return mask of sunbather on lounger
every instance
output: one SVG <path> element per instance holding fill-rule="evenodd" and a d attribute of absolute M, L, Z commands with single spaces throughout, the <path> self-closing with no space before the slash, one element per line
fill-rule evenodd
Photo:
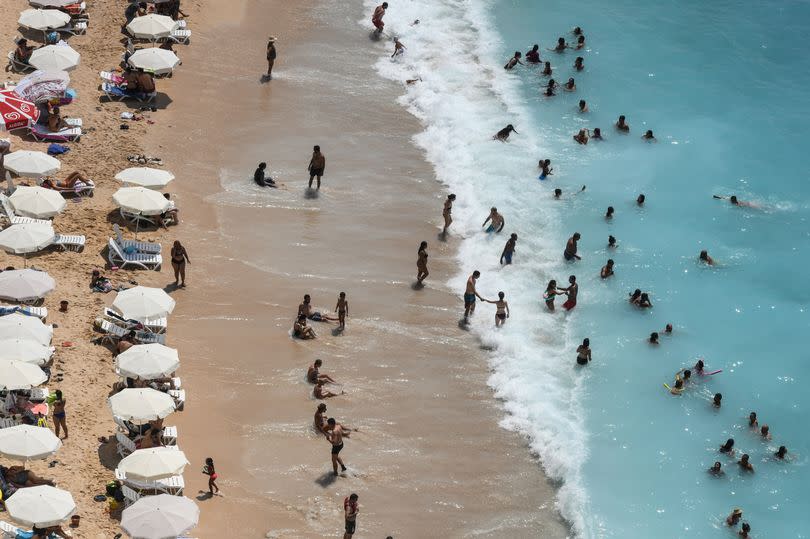
<path fill-rule="evenodd" d="M 56 106 L 49 109 L 49 113 L 48 117 L 47 122 L 48 127 L 51 132 L 57 132 L 65 128 L 69 127 L 66 121 L 61 117 L 60 108 Z"/>
<path fill-rule="evenodd" d="M 154 80 L 154 78 L 151 74 L 147 73 L 141 68 L 139 68 L 136 77 L 136 88 L 133 88 L 128 85 L 128 89 L 135 90 L 141 93 L 148 94 L 156 91 Z"/>
<path fill-rule="evenodd" d="M 27 44 L 27 39 L 20 39 L 17 43 L 17 47 L 14 53 L 14 59 L 19 62 L 24 64 L 28 64 L 33 51 L 35 50 L 35 47 L 29 46 Z"/>

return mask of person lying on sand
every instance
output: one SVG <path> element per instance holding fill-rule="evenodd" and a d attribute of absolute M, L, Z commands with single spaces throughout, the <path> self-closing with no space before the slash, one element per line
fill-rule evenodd
<path fill-rule="evenodd" d="M 313 329 L 307 325 L 307 320 L 305 315 L 299 315 L 299 316 L 293 327 L 293 336 L 303 340 L 308 340 L 316 338 L 316 335 Z"/>
<path fill-rule="evenodd" d="M 315 385 L 314 392 L 313 392 L 316 399 L 324 399 L 334 397 L 345 394 L 344 390 L 339 393 L 334 393 L 327 389 L 323 387 L 327 382 L 324 380 L 318 380 Z"/>
<path fill-rule="evenodd" d="M 321 374 L 319 370 L 323 363 L 321 359 L 316 359 L 312 366 L 309 367 L 307 373 L 307 380 L 311 383 L 316 384 L 319 382 L 327 382 L 335 384 L 337 383 L 332 377 L 326 374 Z"/>
<path fill-rule="evenodd" d="M 0 467 L 0 471 L 9 483 L 18 488 L 22 488 L 43 485 L 55 486 L 54 481 L 41 478 L 32 471 L 25 469 L 23 466 L 15 465 L 7 468 L 3 467 Z"/>

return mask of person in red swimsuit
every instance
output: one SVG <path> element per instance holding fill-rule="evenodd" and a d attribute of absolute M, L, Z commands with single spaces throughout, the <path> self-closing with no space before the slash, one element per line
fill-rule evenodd
<path fill-rule="evenodd" d="M 576 282 L 576 278 L 573 274 L 569 278 L 569 287 L 559 289 L 565 291 L 568 297 L 567 301 L 563 304 L 563 308 L 568 311 L 572 310 L 577 304 L 578 286 Z"/>
<path fill-rule="evenodd" d="M 205 465 L 203 469 L 203 473 L 209 476 L 208 484 L 209 488 L 209 493 L 213 496 L 214 494 L 219 492 L 219 489 L 215 482 L 218 477 L 217 472 L 216 474 L 214 463 L 212 458 L 208 457 L 205 461 Z"/>
<path fill-rule="evenodd" d="M 376 7 L 373 14 L 372 18 L 372 22 L 376 29 L 376 33 L 382 33 L 384 29 L 384 23 L 382 19 L 385 14 L 388 7 L 388 3 L 384 1 L 381 5 Z"/>

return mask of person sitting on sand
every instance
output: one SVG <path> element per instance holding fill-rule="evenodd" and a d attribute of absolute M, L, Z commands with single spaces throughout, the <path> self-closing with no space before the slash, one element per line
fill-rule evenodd
<path fill-rule="evenodd" d="M 316 399 L 324 399 L 334 397 L 345 394 L 345 391 L 341 391 L 340 393 L 334 393 L 329 390 L 324 388 L 324 386 L 327 382 L 324 380 L 318 380 L 315 385 L 313 392 Z"/>
<path fill-rule="evenodd" d="M 615 125 L 616 129 L 621 132 L 626 133 L 630 133 L 630 126 L 626 123 L 626 119 L 624 115 L 620 115 Z"/>
<path fill-rule="evenodd" d="M 642 135 L 642 139 L 648 142 L 657 142 L 657 140 L 654 136 L 652 130 L 647 130 L 643 136 Z"/>
<path fill-rule="evenodd" d="M 584 70 L 584 60 L 582 56 L 576 58 L 573 66 L 575 70 L 580 71 Z"/>
<path fill-rule="evenodd" d="M 22 64 L 28 65 L 32 54 L 36 47 L 28 46 L 28 43 L 26 39 L 19 39 L 17 42 L 17 47 L 14 52 L 14 59 L 18 62 Z"/>
<path fill-rule="evenodd" d="M 321 381 L 336 384 L 337 382 L 330 376 L 325 374 L 321 374 L 319 370 L 323 363 L 321 359 L 316 359 L 313 364 L 313 365 L 308 368 L 307 375 L 307 380 L 311 383 L 316 384 Z"/>
<path fill-rule="evenodd" d="M 47 120 L 48 129 L 52 132 L 57 132 L 68 127 L 69 127 L 65 120 L 61 116 L 60 109 L 57 105 L 56 107 L 49 108 L 49 112 Z"/>
<path fill-rule="evenodd" d="M 320 322 L 328 322 L 337 321 L 337 318 L 332 317 L 319 311 L 312 311 L 311 304 L 311 298 L 309 294 L 305 294 L 301 303 L 298 308 L 298 316 L 303 315 L 310 320 Z"/>
<path fill-rule="evenodd" d="M 512 70 L 517 64 L 524 65 L 520 60 L 522 55 L 519 51 L 515 51 L 513 57 L 509 59 L 507 63 L 505 64 L 504 69 L 508 70 Z"/>
<path fill-rule="evenodd" d="M 496 207 L 492 207 L 489 216 L 485 220 L 482 225 L 482 227 L 486 226 L 488 222 L 489 226 L 485 229 L 487 233 L 493 233 L 491 232 L 500 233 L 505 225 L 505 220 L 501 214 L 499 214 Z"/>
<path fill-rule="evenodd" d="M 171 197 L 171 193 L 164 193 L 163 195 L 165 199 L 169 201 L 169 206 L 165 211 L 160 214 L 160 224 L 162 227 L 167 229 L 169 225 L 179 225 L 179 216 L 178 218 L 179 211 Z"/>
<path fill-rule="evenodd" d="M 494 135 L 493 139 L 498 140 L 505 143 L 508 139 L 511 132 L 519 133 L 515 129 L 512 124 L 508 124 L 507 126 Z"/>
<path fill-rule="evenodd" d="M 19 488 L 31 487 L 41 485 L 55 486 L 55 481 L 41 478 L 32 471 L 26 469 L 22 466 L 18 465 L 14 465 L 7 468 L 0 466 L 0 471 L 9 483 L 11 483 L 14 487 Z"/>
<path fill-rule="evenodd" d="M 526 61 L 532 63 L 539 63 L 540 61 L 539 45 L 535 44 L 530 51 L 525 54 Z"/>
<path fill-rule="evenodd" d="M 313 425 L 316 431 L 324 435 L 328 435 L 327 424 L 327 416 L 326 418 L 327 405 L 324 403 L 319 403 L 314 416 L 314 420 Z"/>
<path fill-rule="evenodd" d="M 117 354 L 120 354 L 127 350 L 136 344 L 136 330 L 130 330 L 127 334 L 121 337 L 117 345 Z"/>
<path fill-rule="evenodd" d="M 293 327 L 293 336 L 303 340 L 308 340 L 316 338 L 316 335 L 313 329 L 307 325 L 307 320 L 305 315 L 301 314 L 298 318 Z"/>
<path fill-rule="evenodd" d="M 699 255 L 699 261 L 704 263 L 712 267 L 715 263 L 712 257 L 708 254 L 707 250 L 702 250 Z"/>
<path fill-rule="evenodd" d="M 590 131 L 586 128 L 578 130 L 580 131 L 572 138 L 578 143 L 582 145 L 587 145 L 590 136 L 589 132 Z"/>

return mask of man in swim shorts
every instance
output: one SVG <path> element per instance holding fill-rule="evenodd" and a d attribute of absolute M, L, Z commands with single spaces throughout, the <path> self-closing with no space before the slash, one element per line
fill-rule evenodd
<path fill-rule="evenodd" d="M 356 518 L 359 511 L 358 502 L 359 496 L 353 492 L 350 496 L 344 499 L 345 528 L 344 539 L 351 539 L 356 530 Z"/>
<path fill-rule="evenodd" d="M 569 287 L 565 288 L 561 288 L 558 290 L 564 290 L 567 294 L 568 298 L 566 302 L 563 304 L 563 308 L 568 311 L 572 310 L 577 304 L 578 286 L 576 282 L 576 278 L 573 274 L 569 278 Z"/>
<path fill-rule="evenodd" d="M 487 233 L 495 232 L 497 233 L 501 232 L 505 225 L 505 220 L 501 214 L 499 214 L 496 207 L 492 207 L 489 216 L 485 220 L 482 225 L 482 227 L 486 226 L 488 222 L 490 223 L 486 230 Z"/>
<path fill-rule="evenodd" d="M 570 261 L 577 260 L 581 260 L 581 257 L 577 255 L 578 248 L 577 243 L 581 237 L 580 233 L 575 232 L 572 237 L 568 239 L 564 252 L 564 256 L 565 260 Z"/>
<path fill-rule="evenodd" d="M 344 436 L 349 437 L 349 433 L 344 431 L 342 425 L 338 424 L 334 418 L 329 418 L 327 422 L 327 428 L 329 432 L 327 438 L 331 444 L 331 459 L 333 467 L 333 473 L 336 477 L 338 474 L 338 465 L 340 463 L 341 471 L 345 472 L 347 469 L 339 455 L 344 446 L 343 441 Z"/>
<path fill-rule="evenodd" d="M 302 302 L 299 306 L 298 311 L 299 316 L 303 315 L 309 320 L 321 322 L 329 322 L 336 321 L 336 319 L 317 311 L 312 311 L 311 304 L 311 299 L 309 294 L 305 294 Z"/>
<path fill-rule="evenodd" d="M 464 302 L 465 308 L 464 321 L 465 325 L 468 321 L 469 316 L 473 314 L 475 310 L 476 298 L 483 299 L 476 291 L 476 284 L 477 280 L 480 276 L 480 272 L 476 269 L 469 278 L 468 278 L 464 295 Z"/>
<path fill-rule="evenodd" d="M 372 22 L 376 29 L 374 33 L 378 34 L 382 33 L 384 29 L 384 23 L 382 19 L 386 13 L 388 6 L 388 2 L 383 2 L 381 5 L 376 7 L 373 14 L 372 18 Z"/>
<path fill-rule="evenodd" d="M 321 153 L 319 145 L 314 145 L 313 152 L 311 160 L 308 166 L 308 170 L 310 175 L 308 188 L 312 188 L 313 179 L 317 178 L 317 189 L 320 189 L 321 183 L 321 179 L 325 170 L 325 156 Z"/>
<path fill-rule="evenodd" d="M 512 233 L 509 240 L 507 241 L 501 256 L 500 261 L 500 265 L 511 265 L 512 261 L 512 257 L 514 253 L 516 245 L 517 237 L 517 233 Z"/>

